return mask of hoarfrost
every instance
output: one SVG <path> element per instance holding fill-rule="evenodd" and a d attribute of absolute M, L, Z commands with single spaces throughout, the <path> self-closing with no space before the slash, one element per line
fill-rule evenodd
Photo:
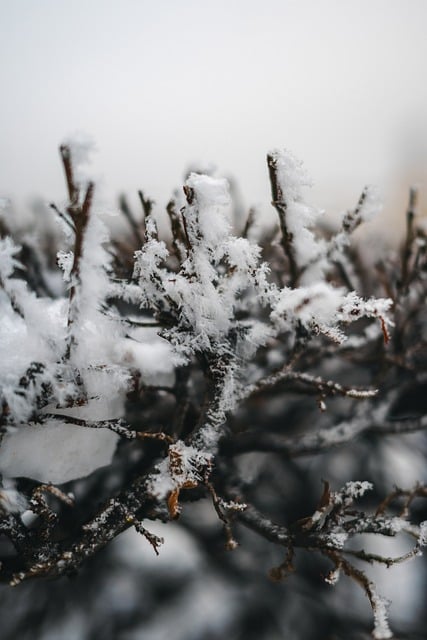
<path fill-rule="evenodd" d="M 64 281 L 68 283 L 70 280 L 71 272 L 73 264 L 74 256 L 73 252 L 59 251 L 57 255 L 57 262 L 59 266 L 63 272 L 63 277 Z"/>
<path fill-rule="evenodd" d="M 14 481 L 8 480 L 3 480 L 3 486 L 0 486 L 0 512 L 2 511 L 6 513 L 22 513 L 26 510 L 28 505 L 27 500 L 23 494 L 16 490 Z"/>
<path fill-rule="evenodd" d="M 303 167 L 303 163 L 296 158 L 292 153 L 286 150 L 280 150 L 274 149 L 269 154 L 275 162 L 283 202 L 286 207 L 286 221 L 288 229 L 292 236 L 299 266 L 305 266 L 318 257 L 319 253 L 319 245 L 311 228 L 323 212 L 311 206 L 305 202 L 303 193 L 304 189 L 314 184 Z"/>
<path fill-rule="evenodd" d="M 328 534 L 328 544 L 337 549 L 342 549 L 344 546 L 348 538 L 348 534 L 344 532 L 332 532 Z"/>
<path fill-rule="evenodd" d="M 183 441 L 179 441 L 169 447 L 169 456 L 159 463 L 151 477 L 149 484 L 149 492 L 159 499 L 164 499 L 173 491 L 187 486 L 194 487 L 202 480 L 202 474 L 211 464 L 212 457 L 209 453 L 203 452 L 192 446 L 186 445 Z"/>
<path fill-rule="evenodd" d="M 238 297 L 251 288 L 256 290 L 258 281 L 265 287 L 262 269 L 258 266 L 260 250 L 245 239 L 232 236 L 228 213 L 229 198 L 227 181 L 197 174 L 191 174 L 186 184 L 189 201 L 182 212 L 189 246 L 187 259 L 183 263 L 178 273 L 169 272 L 163 265 L 169 254 L 164 243 L 154 238 L 151 222 L 147 226 L 148 241 L 141 251 L 137 252 L 134 274 L 139 280 L 142 306 L 163 308 L 166 302 L 179 311 L 180 319 L 178 327 L 165 333 L 177 352 L 185 359 L 195 352 L 210 351 L 222 352 L 231 351 L 228 343 L 231 330 L 241 326 L 240 339 L 242 350 L 249 353 L 268 337 L 268 332 L 261 331 L 259 326 L 252 334 L 249 326 L 244 328 L 234 321 L 236 310 L 245 303 Z M 224 263 L 230 267 L 230 273 L 224 272 Z"/>
<path fill-rule="evenodd" d="M 341 572 L 340 568 L 336 568 L 336 569 L 330 572 L 325 578 L 325 582 L 333 586 L 337 583 L 340 577 Z"/>
<path fill-rule="evenodd" d="M 16 257 L 20 250 L 8 238 L 0 240 L 0 273 L 3 289 L 0 293 L 2 320 L 0 328 L 0 356 L 2 363 L 0 378 L 1 395 L 9 410 L 8 426 L 2 440 L 0 450 L 0 472 L 7 477 L 25 476 L 44 482 L 61 483 L 87 475 L 99 467 L 110 463 L 118 440 L 117 435 L 104 429 L 94 429 L 68 424 L 60 420 L 44 420 L 41 425 L 30 423 L 36 408 L 47 407 L 47 399 L 51 401 L 50 409 L 61 415 L 61 406 L 83 394 L 77 407 L 62 409 L 63 415 L 92 420 L 112 419 L 123 415 L 125 394 L 128 386 L 129 372 L 125 363 L 114 361 L 115 345 L 124 334 L 119 320 L 111 319 L 102 312 L 104 303 L 110 292 L 109 268 L 112 259 L 102 246 L 108 237 L 105 227 L 96 216 L 92 216 L 86 229 L 79 271 L 79 282 L 69 312 L 69 304 L 65 298 L 56 300 L 36 297 L 22 280 L 12 277 L 16 268 L 20 267 Z M 69 279 L 72 267 L 72 253 L 61 253 L 58 260 Z M 72 331 L 73 347 L 64 362 L 66 348 Z"/>
<path fill-rule="evenodd" d="M 358 204 L 355 209 L 350 210 L 343 215 L 342 222 L 342 228 L 340 232 L 334 236 L 329 251 L 333 254 L 334 250 L 341 251 L 351 243 L 351 234 L 361 223 L 370 221 L 381 212 L 383 205 L 383 199 L 379 189 L 373 185 L 368 185 L 363 191 Z"/>
<path fill-rule="evenodd" d="M 374 629 L 372 634 L 375 640 L 386 640 L 393 637 L 393 634 L 390 629 L 388 619 L 388 609 L 390 602 L 385 598 L 378 595 L 375 590 L 375 587 L 372 583 L 370 584 L 372 592 L 371 600 L 374 616 Z"/>

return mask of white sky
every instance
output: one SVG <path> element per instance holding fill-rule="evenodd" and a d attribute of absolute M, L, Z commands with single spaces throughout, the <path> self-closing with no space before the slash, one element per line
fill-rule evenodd
<path fill-rule="evenodd" d="M 101 181 L 104 196 L 111 204 L 117 191 L 135 192 L 140 187 L 162 204 L 181 181 L 185 168 L 193 161 L 212 162 L 238 179 L 247 205 L 269 199 L 265 154 L 270 147 L 287 147 L 304 160 L 317 185 L 315 193 L 320 206 L 351 206 L 366 182 L 376 182 L 388 192 L 396 181 L 412 178 L 411 163 L 427 171 L 427 0 L 199 0 L 0 0 L 0 194 L 24 202 L 35 193 L 49 200 L 64 198 L 62 175 L 57 153 L 58 142 L 78 130 L 94 138 L 98 151 L 93 157 L 92 171 Z"/>

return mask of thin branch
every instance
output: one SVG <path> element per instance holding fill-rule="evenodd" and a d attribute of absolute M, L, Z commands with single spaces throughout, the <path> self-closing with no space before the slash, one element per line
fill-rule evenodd
<path fill-rule="evenodd" d="M 52 413 L 43 414 L 43 418 L 57 420 L 65 423 L 92 429 L 107 429 L 128 440 L 143 440 L 150 439 L 157 440 L 171 444 L 175 442 L 174 438 L 163 432 L 144 432 L 132 430 L 120 419 L 93 421 L 83 419 L 72 416 Z"/>
<path fill-rule="evenodd" d="M 330 380 L 325 380 L 318 376 L 313 376 L 304 372 L 292 371 L 286 367 L 274 373 L 259 381 L 245 390 L 245 398 L 262 394 L 262 393 L 271 391 L 279 385 L 287 383 L 294 382 L 302 384 L 304 393 L 308 393 L 306 387 L 313 389 L 315 393 L 324 396 L 333 396 L 337 395 L 344 396 L 356 399 L 365 399 L 375 397 L 378 393 L 378 389 L 363 389 L 347 387 Z"/>
<path fill-rule="evenodd" d="M 254 226 L 256 217 L 256 211 L 254 207 L 250 207 L 248 215 L 244 227 L 241 234 L 243 238 L 247 238 L 251 229 Z"/>
<path fill-rule="evenodd" d="M 144 194 L 142 190 L 138 190 L 138 194 L 142 207 L 145 219 L 146 218 L 147 218 L 151 215 L 153 206 L 155 201 L 144 197 Z"/>
<path fill-rule="evenodd" d="M 136 220 L 130 208 L 126 198 L 124 195 L 121 195 L 119 201 L 120 210 L 123 214 L 127 220 L 132 230 L 135 237 L 137 243 L 139 247 L 143 246 L 144 242 L 144 231 L 141 230 L 141 226 Z"/>
<path fill-rule="evenodd" d="M 72 208 L 78 206 L 79 195 L 79 191 L 78 187 L 75 182 L 72 162 L 72 158 L 71 151 L 69 146 L 64 144 L 60 146 L 60 153 L 62 161 L 65 174 L 69 200 L 70 206 Z"/>
<path fill-rule="evenodd" d="M 406 234 L 405 243 L 402 252 L 402 270 L 400 286 L 404 294 L 408 293 L 408 286 L 410 278 L 411 263 L 411 259 L 413 251 L 413 244 L 415 237 L 414 222 L 416 209 L 418 198 L 418 190 L 413 186 L 410 190 L 408 207 L 406 214 Z"/>
<path fill-rule="evenodd" d="M 277 163 L 273 155 L 267 154 L 267 162 L 269 174 L 272 196 L 272 203 L 278 214 L 281 231 L 281 243 L 286 256 L 288 258 L 290 274 L 290 286 L 295 287 L 297 283 L 299 272 L 298 266 L 293 245 L 293 235 L 288 229 L 286 219 L 287 205 L 282 192 L 279 181 L 277 167 Z"/>
<path fill-rule="evenodd" d="M 50 207 L 65 223 L 72 231 L 74 234 L 75 232 L 75 227 L 70 217 L 66 214 L 60 211 L 60 210 L 55 203 L 50 203 Z"/>

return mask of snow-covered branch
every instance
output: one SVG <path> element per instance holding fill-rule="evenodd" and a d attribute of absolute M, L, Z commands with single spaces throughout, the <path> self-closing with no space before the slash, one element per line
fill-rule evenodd
<path fill-rule="evenodd" d="M 416 221 L 414 194 L 411 198 L 402 252 L 385 256 L 380 266 L 370 265 L 372 280 L 365 291 L 352 248 L 353 232 L 377 212 L 380 200 L 374 187 L 365 188 L 355 209 L 347 211 L 336 233 L 322 228 L 320 212 L 305 201 L 304 189 L 311 184 L 301 163 L 288 151 L 272 150 L 267 157 L 273 204 L 280 220 L 277 239 L 269 229 L 252 234 L 256 209 L 251 208 L 241 236 L 234 233 L 232 197 L 227 179 L 193 172 L 167 206 L 170 235 L 158 225 L 156 204 L 139 191 L 142 214 L 134 213 L 124 196 L 119 203 L 128 231 L 113 240 L 97 205 L 95 186 L 78 172 L 78 148 L 64 144 L 60 149 L 67 189 L 67 202 L 50 208 L 53 240 L 42 251 L 35 236 L 16 228 L 10 233 L 5 216 L 0 227 L 0 578 L 14 584 L 36 576 L 55 577 L 73 572 L 127 528 L 134 527 L 160 555 L 161 537 L 151 532 L 146 520 L 176 521 L 192 502 L 209 500 L 223 530 L 225 548 L 233 551 L 240 541 L 241 524 L 286 549 L 285 561 L 271 573 L 277 579 L 291 572 L 298 549 L 320 554 L 334 565 L 326 580 L 335 585 L 341 572 L 354 580 L 367 594 L 375 616 L 374 638 L 391 638 L 385 605 L 373 582 L 353 561 L 394 565 L 418 554 L 426 539 L 425 519 L 412 517 L 415 499 L 427 497 L 424 485 L 390 494 L 383 481 L 394 482 L 391 463 L 376 478 L 377 459 L 386 456 L 391 438 L 420 437 L 427 426 L 425 400 L 426 236 Z M 413 537 L 414 548 L 396 557 L 347 546 L 348 539 L 367 534 Z M 310 488 L 319 483 L 322 459 L 329 459 L 321 474 L 343 489 L 333 492 L 328 482 L 314 512 Z M 366 514 L 357 503 L 374 480 L 378 509 Z M 195 537 L 204 535 L 195 522 L 186 525 Z M 307 455 L 317 461 L 311 471 L 302 466 Z M 333 457 L 338 449 L 345 454 L 345 465 Z M 392 510 L 401 499 L 405 506 L 397 516 Z M 416 444 L 411 454 L 419 461 L 420 449 Z M 2 539 L 13 545 L 3 553 Z M 353 480 L 366 470 L 366 481 Z M 253 455 L 247 467 L 244 454 Z"/>

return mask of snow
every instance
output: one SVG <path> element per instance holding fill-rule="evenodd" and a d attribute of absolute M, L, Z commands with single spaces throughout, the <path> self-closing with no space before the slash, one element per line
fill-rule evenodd
<path fill-rule="evenodd" d="M 40 391 L 40 383 L 51 380 L 52 374 L 46 365 L 54 365 L 59 345 L 63 345 L 65 340 L 65 319 L 62 315 L 65 309 L 61 301 L 40 301 L 23 289 L 22 294 L 25 317 L 23 318 L 14 311 L 7 296 L 0 289 L 0 306 L 2 313 L 2 320 L 0 324 L 0 360 L 2 364 L 0 371 L 0 387 L 1 393 L 8 405 L 13 419 L 17 422 L 25 422 L 33 412 L 35 400 Z M 35 363 L 44 363 L 43 368 L 40 366 L 41 373 L 30 382 L 25 390 L 20 386 L 20 382 L 31 366 L 36 367 Z M 31 323 L 27 318 L 32 319 Z"/>
<path fill-rule="evenodd" d="M 366 481 L 350 481 L 345 484 L 344 488 L 340 492 L 344 499 L 347 503 L 351 503 L 352 501 L 361 497 L 367 492 L 373 490 L 373 483 Z"/>
<path fill-rule="evenodd" d="M 22 513 L 26 511 L 28 505 L 25 496 L 16 490 L 14 481 L 7 480 L 3 480 L 3 486 L 0 487 L 0 513 L 2 511 L 8 513 Z"/>
<path fill-rule="evenodd" d="M 15 259 L 16 254 L 20 252 L 20 248 L 16 246 L 10 237 L 6 237 L 4 238 L 0 238 L 0 276 L 4 284 L 6 281 L 14 271 L 15 267 L 20 266 L 19 261 Z"/>
<path fill-rule="evenodd" d="M 59 251 L 57 255 L 57 263 L 59 267 L 63 272 L 63 278 L 66 283 L 70 282 L 71 272 L 72 267 L 74 258 L 73 252 Z"/>
<path fill-rule="evenodd" d="M 343 549 L 346 542 L 348 538 L 348 534 L 344 532 L 335 532 L 335 531 L 328 534 L 328 545 L 331 545 L 333 548 L 338 549 Z"/>
<path fill-rule="evenodd" d="M 333 586 L 337 583 L 340 577 L 341 572 L 339 568 L 336 568 L 336 569 L 330 572 L 325 578 L 325 582 Z"/>
<path fill-rule="evenodd" d="M 374 640 L 386 640 L 393 637 L 393 634 L 390 629 L 388 621 L 388 609 L 390 602 L 386 599 L 380 596 L 375 592 L 375 588 L 372 583 L 371 586 L 373 593 L 371 601 L 374 615 L 374 629 L 372 633 Z"/>
<path fill-rule="evenodd" d="M 279 202 L 273 203 L 286 219 L 286 227 L 299 272 L 290 287 L 271 282 L 269 266 L 261 261 L 261 248 L 246 239 L 235 237 L 232 233 L 230 188 L 227 180 L 191 172 L 185 184 L 186 203 L 181 193 L 183 236 L 180 249 L 183 259 L 177 268 L 166 243 L 159 239 L 156 223 L 151 214 L 145 219 L 146 243 L 135 255 L 134 282 L 121 284 L 112 281 L 112 261 L 107 230 L 99 215 L 92 213 L 85 231 L 81 256 L 76 270 L 69 228 L 57 260 L 65 282 L 57 300 L 37 297 L 17 275 L 19 248 L 8 238 L 0 239 L 0 377 L 1 401 L 7 404 L 6 426 L 0 444 L 0 510 L 18 514 L 29 527 L 34 516 L 11 478 L 26 477 L 41 482 L 59 484 L 85 477 L 112 462 L 119 436 L 96 422 L 123 419 L 127 394 L 134 376 L 145 385 L 173 388 L 177 366 L 194 362 L 202 353 L 209 365 L 213 395 L 192 435 L 169 446 L 167 456 L 158 463 L 148 479 L 148 492 L 159 501 L 167 500 L 172 518 L 180 508 L 169 504 L 184 488 L 194 488 L 209 476 L 227 415 L 247 393 L 256 388 L 258 371 L 251 359 L 258 348 L 274 340 L 276 345 L 266 355 L 270 369 L 283 366 L 286 340 L 292 344 L 297 326 L 305 328 L 307 337 L 325 336 L 339 343 L 346 340 L 345 327 L 360 318 L 379 319 L 350 341 L 353 346 L 375 339 L 392 325 L 389 315 L 393 301 L 385 298 L 362 299 L 356 292 L 334 284 L 327 262 L 345 250 L 351 234 L 361 222 L 368 220 L 380 210 L 380 194 L 371 186 L 365 190 L 356 208 L 344 215 L 341 230 L 328 244 L 313 231 L 322 212 L 305 202 L 305 189 L 312 184 L 300 163 L 289 151 L 270 152 L 277 172 Z M 319 507 L 308 522 L 332 553 L 343 549 L 350 535 L 370 529 L 368 516 L 349 524 L 349 506 L 373 487 L 369 482 L 349 482 L 340 490 L 327 492 L 328 504 Z M 343 443 L 386 417 L 384 405 L 378 405 L 367 413 L 356 409 L 353 417 L 325 429 L 321 427 L 300 437 L 301 446 Z M 173 320 L 167 328 L 133 326 L 140 316 L 124 318 L 110 307 L 110 298 L 119 296 L 149 310 L 157 322 L 156 313 Z M 420 546 L 427 546 L 427 522 L 410 526 L 404 518 L 385 518 L 375 522 L 390 535 L 408 533 L 416 536 Z M 374 639 L 392 638 L 387 619 L 388 601 L 377 594 L 372 583 L 369 592 L 375 619 Z M 78 164 L 85 161 L 88 147 L 84 141 L 71 151 Z M 374 397 L 376 390 L 346 389 L 346 395 L 356 398 Z M 325 580 L 334 585 L 341 570 L 338 565 Z M 326 384 L 321 379 L 301 372 L 299 379 Z M 251 470 L 243 472 L 245 479 L 256 473 L 258 463 L 250 459 Z M 221 504 L 224 509 L 244 508 L 243 504 Z M 87 426 L 72 424 L 66 418 L 86 421 Z M 324 412 L 326 405 L 321 397 L 318 404 Z M 388 466 L 396 476 L 396 463 Z M 88 526 L 102 527 L 102 521 Z M 381 450 L 388 455 L 386 442 Z"/>
<path fill-rule="evenodd" d="M 173 350 L 169 342 L 159 336 L 156 330 L 151 328 L 138 328 L 128 332 L 133 339 L 125 338 L 117 342 L 115 349 L 115 360 L 139 371 L 141 375 L 142 382 L 147 385 L 152 385 L 172 387 L 175 381 L 175 360 Z"/>
<path fill-rule="evenodd" d="M 68 424 L 60 420 L 46 420 L 41 424 L 28 423 L 48 387 L 51 401 L 43 410 L 93 421 L 123 417 L 125 397 L 129 381 L 129 372 L 123 352 L 121 361 L 117 356 L 116 344 L 124 339 L 124 330 L 119 320 L 108 317 L 102 313 L 103 304 L 111 289 L 108 273 L 112 259 L 102 246 L 109 239 L 105 227 L 97 216 L 93 214 L 87 227 L 80 264 L 79 282 L 70 283 L 77 286 L 70 313 L 67 298 L 52 300 L 35 296 L 21 279 L 11 277 L 18 263 L 15 257 L 19 250 L 8 238 L 0 240 L 0 275 L 3 285 L 0 297 L 2 316 L 0 327 L 0 382 L 1 394 L 9 409 L 9 425 L 2 439 L 0 450 L 0 472 L 6 477 L 28 477 L 43 482 L 61 483 L 88 475 L 98 468 L 110 463 L 118 441 L 118 435 L 104 429 L 94 429 Z M 69 279 L 73 254 L 64 251 L 58 258 Z M 71 329 L 73 337 L 73 345 L 68 360 L 64 359 Z M 71 401 L 78 400 L 77 406 L 67 408 Z"/>
<path fill-rule="evenodd" d="M 169 455 L 157 465 L 149 483 L 149 493 L 161 500 L 166 498 L 170 492 L 185 486 L 195 486 L 202 480 L 202 475 L 211 464 L 212 457 L 209 453 L 203 452 L 199 449 L 192 446 L 186 445 L 183 441 L 179 441 L 169 447 Z"/>
<path fill-rule="evenodd" d="M 291 328 L 293 322 L 300 321 L 309 329 L 313 323 L 323 326 L 335 326 L 337 323 L 337 313 L 343 302 L 343 298 L 345 294 L 345 290 L 341 288 L 336 288 L 324 282 L 320 282 L 313 285 L 295 289 L 285 288 L 278 294 L 274 309 L 272 313 L 272 320 L 277 322 L 284 327 Z"/>
<path fill-rule="evenodd" d="M 110 431 L 103 429 L 94 429 L 77 426 L 54 420 L 50 420 L 40 425 L 20 425 L 15 431 L 6 433 L 3 438 L 0 449 L 0 472 L 4 475 L 10 477 L 26 477 L 45 483 L 61 484 L 88 475 L 98 468 L 110 464 L 113 455 L 117 444 L 118 436 Z"/>
<path fill-rule="evenodd" d="M 0 292 L 2 319 L 0 328 L 1 390 L 10 411 L 10 422 L 0 448 L 0 472 L 15 478 L 24 475 L 42 481 L 60 483 L 86 475 L 110 462 L 119 436 L 107 430 L 67 424 L 60 415 L 95 421 L 122 418 L 131 375 L 138 371 L 144 385 L 173 386 L 176 366 L 189 362 L 195 354 L 204 353 L 217 362 L 219 382 L 213 407 L 209 408 L 196 440 L 191 445 L 177 442 L 153 475 L 152 491 L 158 497 L 200 479 L 200 473 L 208 467 L 215 452 L 227 412 L 233 410 L 249 380 L 251 357 L 260 346 L 301 324 L 313 335 L 322 333 L 338 342 L 345 340 L 344 325 L 363 316 L 377 318 L 387 325 L 391 300 L 364 299 L 325 280 L 326 245 L 312 230 L 322 212 L 305 202 L 304 191 L 311 183 L 301 164 L 290 152 L 273 150 L 270 154 L 275 164 L 281 201 L 298 265 L 302 272 L 300 287 L 279 287 L 269 281 L 270 267 L 261 261 L 261 247 L 232 234 L 230 189 L 227 180 L 193 172 L 188 176 L 181 213 L 186 235 L 185 257 L 177 272 L 168 269 L 169 249 L 159 237 L 153 216 L 146 218 L 146 243 L 135 255 L 134 275 L 138 284 L 116 284 L 110 277 L 112 258 L 106 247 L 110 237 L 99 215 L 92 213 L 86 228 L 78 270 L 73 270 L 72 237 L 66 237 L 64 250 L 58 253 L 58 263 L 68 287 L 67 295 L 54 301 L 34 296 L 20 278 L 12 278 L 19 249 L 8 239 L 0 240 L 0 275 L 5 289 Z M 105 313 L 108 298 L 119 295 L 155 312 L 169 312 L 178 320 L 173 327 L 161 330 L 125 326 L 118 314 Z M 84 139 L 71 146 L 78 181 L 91 144 Z M 369 188 L 357 211 L 358 219 L 368 219 L 377 207 L 376 193 Z M 28 423 L 38 402 L 39 416 L 56 413 L 57 419 L 48 418 L 41 424 Z M 33 363 L 43 363 L 24 388 L 19 385 Z M 181 472 L 170 463 L 174 455 L 181 460 Z M 354 221 L 351 215 L 343 226 L 348 231 Z M 48 386 L 48 401 L 42 396 Z"/>
<path fill-rule="evenodd" d="M 296 158 L 290 151 L 274 149 L 268 153 L 273 159 L 276 169 L 281 198 L 281 203 L 285 208 L 286 228 L 292 236 L 292 245 L 294 249 L 299 267 L 305 267 L 320 257 L 322 243 L 317 240 L 312 230 L 313 226 L 324 212 L 310 205 L 304 201 L 304 190 L 314 185 L 303 167 L 303 163 Z"/>
<path fill-rule="evenodd" d="M 7 363 L 2 369 L 2 392 L 17 426 L 9 429 L 3 438 L 0 450 L 0 472 L 6 476 L 14 477 L 25 476 L 44 482 L 61 483 L 87 475 L 97 468 L 110 463 L 119 437 L 104 429 L 97 430 L 49 420 L 40 425 L 24 424 L 34 411 L 35 396 L 40 395 L 41 384 L 44 380 L 53 386 L 53 395 L 60 409 L 54 403 L 44 410 L 94 421 L 122 417 L 129 376 L 127 368 L 121 363 L 114 362 L 115 344 L 124 332 L 119 323 L 102 314 L 102 304 L 109 291 L 108 271 L 110 258 L 101 244 L 108 238 L 104 225 L 94 216 L 88 225 L 80 265 L 80 281 L 73 303 L 71 328 L 74 340 L 68 363 L 60 363 L 67 343 L 68 305 L 66 300 L 52 301 L 35 298 L 20 281 L 9 279 L 9 290 L 16 292 L 15 297 L 22 308 L 24 317 L 19 317 L 5 299 L 5 311 L 1 329 L 4 340 L 0 343 L 5 350 L 3 362 Z M 15 391 L 31 362 L 45 362 L 45 377 L 38 376 L 39 383 L 29 384 L 23 395 Z M 75 384 L 77 370 L 87 400 L 69 409 L 60 406 L 82 392 Z M 11 274 L 10 257 L 12 253 L 9 246 L 2 254 L 10 259 L 5 268 L 6 276 Z M 66 265 L 62 255 L 62 263 L 68 270 L 71 257 Z"/>
<path fill-rule="evenodd" d="M 234 409 L 247 373 L 247 365 L 257 349 L 283 332 L 293 331 L 298 324 L 302 324 L 314 335 L 321 333 L 338 343 L 346 339 L 342 326 L 363 317 L 378 317 L 385 327 L 389 322 L 387 315 L 392 301 L 383 299 L 364 300 L 354 293 L 325 281 L 326 244 L 311 231 L 321 212 L 303 202 L 303 190 L 310 182 L 300 163 L 288 152 L 272 151 L 271 155 L 274 159 L 288 230 L 291 234 L 299 267 L 303 268 L 302 284 L 297 288 L 285 287 L 281 289 L 269 281 L 269 267 L 260 261 L 261 249 L 246 239 L 233 236 L 229 220 L 230 208 L 229 186 L 226 180 L 194 173 L 190 174 L 184 189 L 188 201 L 181 210 L 187 242 L 186 255 L 177 273 L 167 268 L 169 253 L 165 243 L 158 239 L 156 227 L 150 215 L 146 221 L 147 242 L 136 254 L 134 274 L 140 287 L 139 300 L 141 307 L 170 312 L 179 318 L 176 325 L 161 332 L 172 347 L 171 361 L 176 365 L 186 363 L 196 353 L 207 353 L 227 363 L 222 372 L 222 386 L 217 396 L 215 407 L 216 417 L 209 411 L 198 439 L 198 446 L 214 453 L 226 412 Z M 134 285 L 123 290 L 124 298 L 137 299 Z M 268 310 L 269 316 L 260 321 L 256 316 L 262 306 Z M 248 319 L 236 320 L 240 311 Z"/>
<path fill-rule="evenodd" d="M 72 160 L 75 179 L 77 183 L 83 183 L 87 181 L 87 166 L 83 170 L 83 166 L 89 164 L 91 155 L 96 149 L 96 145 L 94 140 L 91 136 L 84 132 L 78 131 L 63 140 L 62 144 L 69 149 Z"/>
<path fill-rule="evenodd" d="M 354 292 L 347 293 L 344 288 L 335 287 L 325 282 L 320 282 L 307 286 L 303 286 L 293 289 L 287 287 L 273 295 L 273 310 L 270 317 L 275 324 L 282 330 L 290 330 L 295 322 L 300 322 L 309 330 L 316 330 L 328 336 L 338 343 L 346 340 L 346 336 L 339 327 L 339 323 L 351 323 L 362 317 L 373 317 L 383 319 L 384 323 L 390 325 L 387 315 L 393 301 L 389 299 L 373 299 L 363 300 Z"/>
<path fill-rule="evenodd" d="M 195 204 L 187 207 L 184 214 L 189 238 L 191 244 L 201 244 L 208 249 L 214 252 L 219 246 L 230 235 L 230 220 L 228 208 L 231 202 L 229 191 L 229 185 L 226 179 L 217 178 L 192 172 L 186 182 L 186 187 L 194 190 Z"/>
<path fill-rule="evenodd" d="M 331 250 L 336 249 L 339 253 L 345 247 L 349 245 L 351 241 L 351 235 L 356 228 L 363 222 L 368 222 L 378 215 L 381 211 L 383 207 L 383 198 L 379 188 L 374 185 L 368 185 L 364 190 L 358 204 L 355 209 L 350 210 L 343 215 L 342 222 L 342 228 L 340 232 L 333 237 Z"/>
<path fill-rule="evenodd" d="M 164 265 L 169 254 L 164 243 L 153 237 L 148 226 L 148 241 L 141 251 L 137 252 L 134 274 L 139 280 L 141 306 L 162 308 L 168 301 L 172 308 L 180 311 L 180 325 L 164 334 L 173 346 L 177 356 L 185 360 L 194 352 L 209 351 L 222 352 L 229 351 L 228 338 L 231 330 L 236 326 L 235 313 L 240 304 L 239 294 L 254 288 L 260 290 L 260 300 L 266 295 L 265 267 L 259 264 L 260 248 L 244 239 L 232 236 L 229 215 L 230 200 L 227 180 L 192 173 L 186 183 L 187 193 L 191 193 L 190 202 L 183 209 L 183 217 L 189 245 L 187 257 L 178 273 L 169 272 Z M 268 337 L 269 331 L 261 331 L 258 325 L 253 333 L 249 325 L 246 332 L 247 339 L 241 341 L 241 347 L 247 356 Z M 229 268 L 229 273 L 225 273 L 222 266 L 225 262 Z"/>

